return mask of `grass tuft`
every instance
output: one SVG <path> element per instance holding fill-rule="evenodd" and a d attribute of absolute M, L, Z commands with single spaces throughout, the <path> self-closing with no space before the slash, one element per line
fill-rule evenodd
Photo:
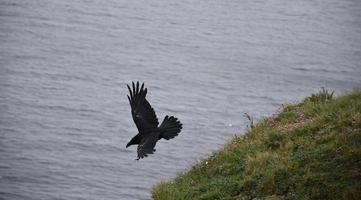
<path fill-rule="evenodd" d="M 306 98 L 305 101 L 316 103 L 324 102 L 329 101 L 333 99 L 333 96 L 334 92 L 330 92 L 326 89 L 323 87 L 322 87 L 320 92 L 316 93 L 317 94 L 312 94 L 311 96 Z"/>

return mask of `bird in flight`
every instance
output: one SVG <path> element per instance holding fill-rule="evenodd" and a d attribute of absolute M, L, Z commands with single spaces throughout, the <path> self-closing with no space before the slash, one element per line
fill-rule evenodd
<path fill-rule="evenodd" d="M 138 130 L 138 134 L 133 137 L 126 146 L 127 147 L 134 145 L 138 145 L 137 150 L 137 160 L 148 156 L 148 154 L 152 154 L 156 151 L 155 148 L 156 142 L 161 139 L 169 140 L 177 136 L 180 132 L 182 128 L 182 123 L 178 119 L 173 116 L 166 116 L 160 126 L 156 115 L 154 110 L 146 99 L 147 89 L 148 88 L 144 88 L 144 83 L 140 86 L 138 81 L 136 84 L 132 81 L 132 88 L 128 85 L 127 85 L 130 95 L 127 95 L 131 108 L 131 113 L 135 124 Z"/>

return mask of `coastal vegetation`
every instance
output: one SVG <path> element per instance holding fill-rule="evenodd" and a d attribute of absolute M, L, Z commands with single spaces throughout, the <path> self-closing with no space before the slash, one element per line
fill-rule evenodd
<path fill-rule="evenodd" d="M 221 149 L 197 163 L 187 171 L 179 175 L 172 181 L 159 183 L 152 190 L 152 197 L 157 200 L 214 199 L 319 199 L 361 199 L 361 92 L 357 91 L 335 98 L 331 92 L 323 89 L 319 93 L 311 95 L 298 104 L 284 106 L 282 110 L 271 117 L 264 119 L 249 127 L 248 131 L 244 134 L 233 138 Z"/>

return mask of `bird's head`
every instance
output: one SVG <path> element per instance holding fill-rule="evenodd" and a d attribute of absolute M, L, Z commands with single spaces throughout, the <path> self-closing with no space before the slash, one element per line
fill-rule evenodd
<path fill-rule="evenodd" d="M 127 149 L 131 144 L 132 146 L 131 142 L 132 141 L 128 142 L 128 144 L 126 146 Z"/>
<path fill-rule="evenodd" d="M 135 145 L 140 143 L 140 135 L 138 134 L 132 138 L 128 143 L 126 146 L 126 148 L 132 145 Z"/>

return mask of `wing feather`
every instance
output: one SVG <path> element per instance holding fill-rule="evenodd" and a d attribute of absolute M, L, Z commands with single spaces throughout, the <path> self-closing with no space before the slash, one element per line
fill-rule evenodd
<path fill-rule="evenodd" d="M 127 95 L 131 107 L 131 111 L 133 119 L 138 129 L 139 133 L 143 133 L 147 131 L 145 130 L 153 129 L 157 127 L 159 123 L 156 115 L 154 111 L 154 110 L 146 99 L 147 89 L 148 88 L 144 88 L 144 82 L 139 88 L 139 82 L 136 83 L 132 82 L 132 87 L 131 89 L 129 85 L 127 85 L 130 95 Z"/>

